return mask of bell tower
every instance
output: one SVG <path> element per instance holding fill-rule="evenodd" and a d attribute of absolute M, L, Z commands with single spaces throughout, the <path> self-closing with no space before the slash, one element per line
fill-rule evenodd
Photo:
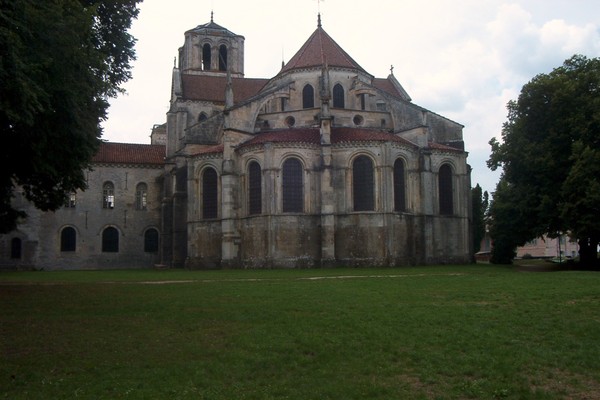
<path fill-rule="evenodd" d="M 214 22 L 213 14 L 211 11 L 211 21 L 185 32 L 185 43 L 179 50 L 179 69 L 183 74 L 226 75 L 228 70 L 234 78 L 244 77 L 244 37 L 236 34 L 219 25 Z"/>

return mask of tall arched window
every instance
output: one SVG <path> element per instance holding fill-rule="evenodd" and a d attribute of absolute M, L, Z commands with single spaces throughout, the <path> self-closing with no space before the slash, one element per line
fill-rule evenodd
<path fill-rule="evenodd" d="M 158 252 L 159 246 L 159 233 L 157 229 L 151 228 L 146 230 L 144 234 L 144 252 L 151 252 L 153 253 Z"/>
<path fill-rule="evenodd" d="M 219 47 L 219 70 L 221 71 L 225 71 L 227 70 L 228 62 L 228 52 L 227 48 L 224 44 Z"/>
<path fill-rule="evenodd" d="M 211 68 L 211 48 L 210 44 L 207 43 L 203 45 L 202 50 L 202 62 L 203 70 L 210 70 Z"/>
<path fill-rule="evenodd" d="M 217 218 L 218 214 L 218 179 L 216 171 L 211 167 L 205 169 L 202 175 L 202 215 L 204 219 L 210 219 Z"/>
<path fill-rule="evenodd" d="M 16 237 L 11 240 L 11 258 L 14 259 L 20 259 L 22 255 L 22 240 Z"/>
<path fill-rule="evenodd" d="M 354 211 L 374 211 L 374 173 L 372 160 L 366 156 L 358 156 L 353 162 L 352 172 L 353 180 L 353 195 Z"/>
<path fill-rule="evenodd" d="M 119 252 L 119 233 L 117 229 L 113 227 L 108 227 L 103 230 L 102 235 L 102 252 Z"/>
<path fill-rule="evenodd" d="M 148 189 L 146 184 L 144 183 L 139 183 L 136 188 L 136 209 L 139 210 L 146 210 L 147 208 L 147 195 Z"/>
<path fill-rule="evenodd" d="M 303 171 L 302 164 L 297 158 L 289 158 L 283 163 L 282 180 L 283 212 L 303 212 Z"/>
<path fill-rule="evenodd" d="M 345 107 L 345 103 L 344 90 L 341 84 L 337 83 L 339 84 L 334 85 L 333 90 L 333 107 L 336 108 L 343 108 Z"/>
<path fill-rule="evenodd" d="M 61 230 L 60 245 L 60 252 L 74 252 L 76 249 L 76 230 L 72 227 L 66 227 Z"/>
<path fill-rule="evenodd" d="M 309 108 L 313 108 L 314 106 L 314 91 L 313 87 L 309 84 L 308 84 L 304 86 L 302 93 L 303 107 L 304 109 Z"/>
<path fill-rule="evenodd" d="M 394 164 L 394 171 L 393 175 L 394 181 L 394 210 L 399 212 L 406 211 L 406 202 L 405 198 L 406 194 L 405 185 L 405 174 L 404 161 L 401 159 L 397 159 Z"/>
<path fill-rule="evenodd" d="M 105 182 L 103 186 L 103 208 L 108 209 L 113 209 L 115 205 L 114 184 L 111 182 Z"/>
<path fill-rule="evenodd" d="M 450 165 L 445 164 L 440 167 L 438 177 L 439 205 L 440 214 L 445 215 L 451 215 L 454 213 L 453 206 L 453 194 L 452 173 L 452 169 Z"/>
<path fill-rule="evenodd" d="M 248 179 L 248 183 L 249 215 L 262 214 L 262 183 L 261 166 L 256 162 L 254 161 L 249 164 Z"/>

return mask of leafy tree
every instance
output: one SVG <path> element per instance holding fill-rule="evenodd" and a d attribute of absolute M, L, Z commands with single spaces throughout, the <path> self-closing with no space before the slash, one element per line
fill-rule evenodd
<path fill-rule="evenodd" d="M 548 74 L 539 74 L 523 87 L 517 101 L 511 101 L 508 105 L 508 119 L 503 126 L 501 142 L 491 139 L 492 153 L 487 164 L 492 170 L 502 167 L 503 174 L 494 194 L 494 200 L 490 210 L 495 252 L 500 260 L 505 261 L 511 250 L 527 241 L 545 234 L 554 237 L 567 231 L 579 239 L 581 261 L 587 265 L 597 263 L 596 247 L 600 238 L 600 226 L 598 222 L 600 191 L 600 91 L 600 58 L 590 59 L 577 54 Z"/>
<path fill-rule="evenodd" d="M 106 118 L 109 99 L 121 92 L 120 85 L 131 77 L 130 64 L 135 58 L 134 48 L 135 40 L 127 31 L 138 12 L 137 4 L 142 0 L 0 0 L 0 138 L 2 145 L 0 156 L 0 232 L 7 232 L 15 228 L 19 218 L 25 217 L 25 212 L 13 208 L 11 200 L 16 190 L 22 190 L 25 197 L 43 211 L 54 210 L 63 205 L 68 193 L 85 188 L 84 172 L 99 146 L 101 134 L 100 122 Z"/>
<path fill-rule="evenodd" d="M 485 235 L 486 227 L 486 215 L 489 203 L 489 196 L 487 191 L 483 192 L 481 187 L 478 183 L 474 188 L 471 189 L 473 216 L 473 249 L 474 253 L 480 252 L 481 242 Z"/>

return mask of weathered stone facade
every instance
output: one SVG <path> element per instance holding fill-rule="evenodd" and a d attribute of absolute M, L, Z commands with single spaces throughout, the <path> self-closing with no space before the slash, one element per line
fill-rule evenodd
<path fill-rule="evenodd" d="M 159 262 L 160 216 L 162 193 L 162 177 L 165 147 L 161 145 L 146 145 L 111 143 L 103 143 L 99 152 L 94 159 L 91 171 L 86 171 L 88 189 L 73 194 L 65 206 L 55 212 L 42 212 L 32 207 L 19 192 L 15 201 L 16 206 L 27 211 L 28 216 L 15 232 L 0 236 L 0 268 L 71 269 L 81 269 L 148 268 Z M 112 186 L 112 192 L 104 191 Z M 156 238 L 156 246 L 152 243 Z"/>
<path fill-rule="evenodd" d="M 173 189 L 165 198 L 164 220 L 163 263 L 193 268 L 244 267 L 387 266 L 470 261 L 469 174 L 463 142 L 461 125 L 413 104 L 409 96 L 392 74 L 382 80 L 367 73 L 319 26 L 295 56 L 271 79 L 248 79 L 243 77 L 243 38 L 212 22 L 186 32 L 178 67 L 173 70 L 173 88 L 167 122 L 168 187 Z M 227 59 L 219 71 L 212 57 L 209 69 L 198 49 L 209 49 L 213 58 L 219 48 Z M 286 160 L 299 165 L 300 173 L 293 177 L 295 187 L 286 187 Z M 357 198 L 356 185 L 368 193 L 366 202 Z M 443 166 L 451 172 L 441 184 L 439 171 Z M 286 196 L 298 197 L 295 205 L 287 207 Z M 440 199 L 440 184 L 445 188 L 447 200 Z M 441 202 L 450 202 L 450 210 L 440 210 Z M 187 223 L 187 232 L 179 230 L 183 221 Z M 258 173 L 252 178 L 253 166 Z"/>
<path fill-rule="evenodd" d="M 211 21 L 186 32 L 177 67 L 173 68 L 171 102 L 165 125 L 154 126 L 153 143 L 166 143 L 166 157 L 157 165 L 145 160 L 127 163 L 97 162 L 89 180 L 89 191 L 77 194 L 77 209 L 63 209 L 53 214 L 37 213 L 13 235 L 6 235 L 2 244 L 7 259 L 11 239 L 21 234 L 27 259 L 37 266 L 67 268 L 140 267 L 157 265 L 194 268 L 246 268 L 348 266 L 392 266 L 470 261 L 470 174 L 463 142 L 461 125 L 416 105 L 393 75 L 377 79 L 364 70 L 324 31 L 319 20 L 317 29 L 274 78 L 254 79 L 244 77 L 244 38 Z M 107 227 L 115 227 L 121 240 L 118 252 L 102 251 L 102 234 Z M 78 243 L 74 252 L 60 251 L 62 229 L 67 226 L 76 229 Z M 115 184 L 114 209 L 101 209 L 102 189 L 106 181 Z M 140 181 L 148 185 L 147 210 L 136 210 L 136 186 Z M 160 232 L 158 251 L 144 251 L 144 234 L 150 229 Z"/>

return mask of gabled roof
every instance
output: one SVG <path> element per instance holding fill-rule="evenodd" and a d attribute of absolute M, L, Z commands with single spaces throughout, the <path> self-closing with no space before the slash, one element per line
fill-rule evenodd
<path fill-rule="evenodd" d="M 182 74 L 182 95 L 183 99 L 201 101 L 220 102 L 224 102 L 227 82 L 227 76 L 212 76 L 189 74 Z M 234 104 L 241 102 L 259 93 L 259 92 L 269 80 L 267 79 L 232 78 L 232 82 L 234 97 Z"/>
<path fill-rule="evenodd" d="M 326 64 L 329 66 L 356 69 L 366 73 L 367 72 L 327 34 L 320 25 L 318 27 L 295 55 L 286 63 L 279 73 L 283 73 L 295 69 L 318 67 L 322 66 Z"/>
<path fill-rule="evenodd" d="M 102 142 L 97 153 L 92 159 L 92 163 L 126 164 L 155 165 L 159 165 L 164 164 L 164 160 L 166 153 L 166 147 L 162 145 L 132 144 L 128 143 L 122 143 Z"/>

